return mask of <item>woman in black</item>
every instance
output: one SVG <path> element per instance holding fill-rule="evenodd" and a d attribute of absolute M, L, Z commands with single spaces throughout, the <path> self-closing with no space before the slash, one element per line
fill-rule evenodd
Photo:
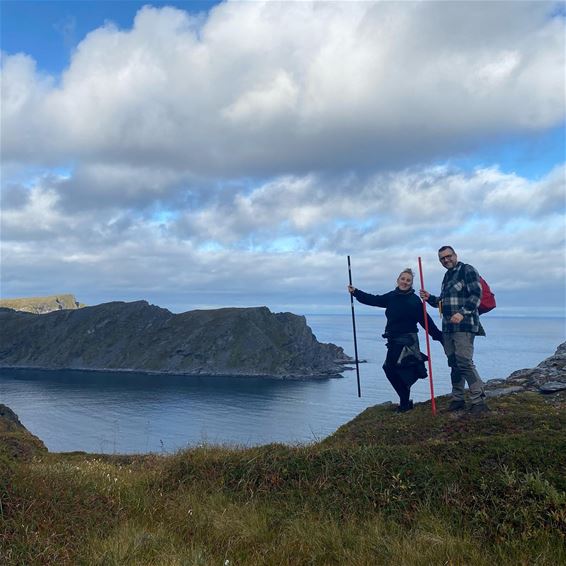
<path fill-rule="evenodd" d="M 387 355 L 383 367 L 386 376 L 399 396 L 400 404 L 397 411 L 404 412 L 413 409 L 413 403 L 410 399 L 410 388 L 418 379 L 427 377 L 425 362 L 428 358 L 420 352 L 418 337 L 417 321 L 424 329 L 423 305 L 412 288 L 414 276 L 412 270 L 408 268 L 403 270 L 397 279 L 397 288 L 383 295 L 374 295 L 366 293 L 349 285 L 348 290 L 360 303 L 384 308 L 387 321 L 383 337 L 387 339 Z M 427 315 L 430 336 L 435 340 L 442 342 L 442 333 L 436 326 L 432 319 Z"/>

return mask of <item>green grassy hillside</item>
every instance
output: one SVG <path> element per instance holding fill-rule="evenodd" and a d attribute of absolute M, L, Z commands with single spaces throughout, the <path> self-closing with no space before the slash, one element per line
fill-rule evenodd
<path fill-rule="evenodd" d="M 438 416 L 431 417 L 429 403 L 419 404 L 414 411 L 397 415 L 387 405 L 370 408 L 321 443 L 305 446 L 272 445 L 239 449 L 203 446 L 172 455 L 120 456 L 32 453 L 26 458 L 11 458 L 3 468 L 0 483 L 1 504 L 0 559 L 1 564 L 62 564 L 201 565 L 316 564 L 325 565 L 416 564 L 423 565 L 566 564 L 566 394 L 548 396 L 527 392 L 491 400 L 492 412 L 480 418 L 446 412 L 447 399 L 438 399 Z"/>

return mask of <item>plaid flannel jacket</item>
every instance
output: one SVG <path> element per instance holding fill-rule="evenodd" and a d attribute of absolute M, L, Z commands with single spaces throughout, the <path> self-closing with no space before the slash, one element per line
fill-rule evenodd
<path fill-rule="evenodd" d="M 482 291 L 478 273 L 473 266 L 459 262 L 455 267 L 447 271 L 442 282 L 441 293 L 439 297 L 431 295 L 427 302 L 436 308 L 441 300 L 442 314 L 442 332 L 461 332 L 482 333 L 479 318 L 478 309 L 481 299 Z M 451 323 L 450 319 L 455 312 L 463 315 L 463 320 L 458 324 Z"/>

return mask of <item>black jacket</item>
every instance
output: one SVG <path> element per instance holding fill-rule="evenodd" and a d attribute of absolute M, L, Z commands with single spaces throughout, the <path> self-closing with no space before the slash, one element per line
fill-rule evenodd
<path fill-rule="evenodd" d="M 385 313 L 387 320 L 385 331 L 385 337 L 395 337 L 404 334 L 418 332 L 417 322 L 424 328 L 424 320 L 422 303 L 412 288 L 407 291 L 401 291 L 397 288 L 383 295 L 372 295 L 356 289 L 353 295 L 359 302 L 367 305 L 385 308 Z M 427 314 L 429 334 L 435 340 L 442 341 L 442 333 L 437 327 L 431 317 Z"/>

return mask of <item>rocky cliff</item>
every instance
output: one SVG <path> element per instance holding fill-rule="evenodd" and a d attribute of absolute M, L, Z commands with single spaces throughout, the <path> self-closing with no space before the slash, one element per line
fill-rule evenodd
<path fill-rule="evenodd" d="M 566 342 L 562 342 L 557 348 L 554 354 L 544 360 L 534 368 L 518 370 L 514 372 L 506 379 L 497 379 L 489 380 L 486 385 L 486 392 L 488 397 L 494 397 L 526 391 L 537 391 L 544 394 L 566 391 Z"/>
<path fill-rule="evenodd" d="M 18 311 L 27 312 L 38 314 L 43 314 L 59 310 L 77 309 L 86 306 L 77 301 L 74 295 L 70 294 L 57 295 L 42 297 L 16 298 L 12 299 L 0 299 L 0 307 L 13 309 Z"/>
<path fill-rule="evenodd" d="M 33 367 L 51 369 L 127 370 L 166 373 L 214 375 L 259 375 L 283 377 L 311 377 L 337 375 L 343 370 L 342 364 L 350 359 L 339 346 L 319 343 L 303 317 L 288 313 L 272 313 L 267 307 L 188 311 L 178 315 L 140 300 L 132 303 L 116 302 L 73 310 L 62 310 L 40 315 L 0 308 L 0 367 Z"/>

